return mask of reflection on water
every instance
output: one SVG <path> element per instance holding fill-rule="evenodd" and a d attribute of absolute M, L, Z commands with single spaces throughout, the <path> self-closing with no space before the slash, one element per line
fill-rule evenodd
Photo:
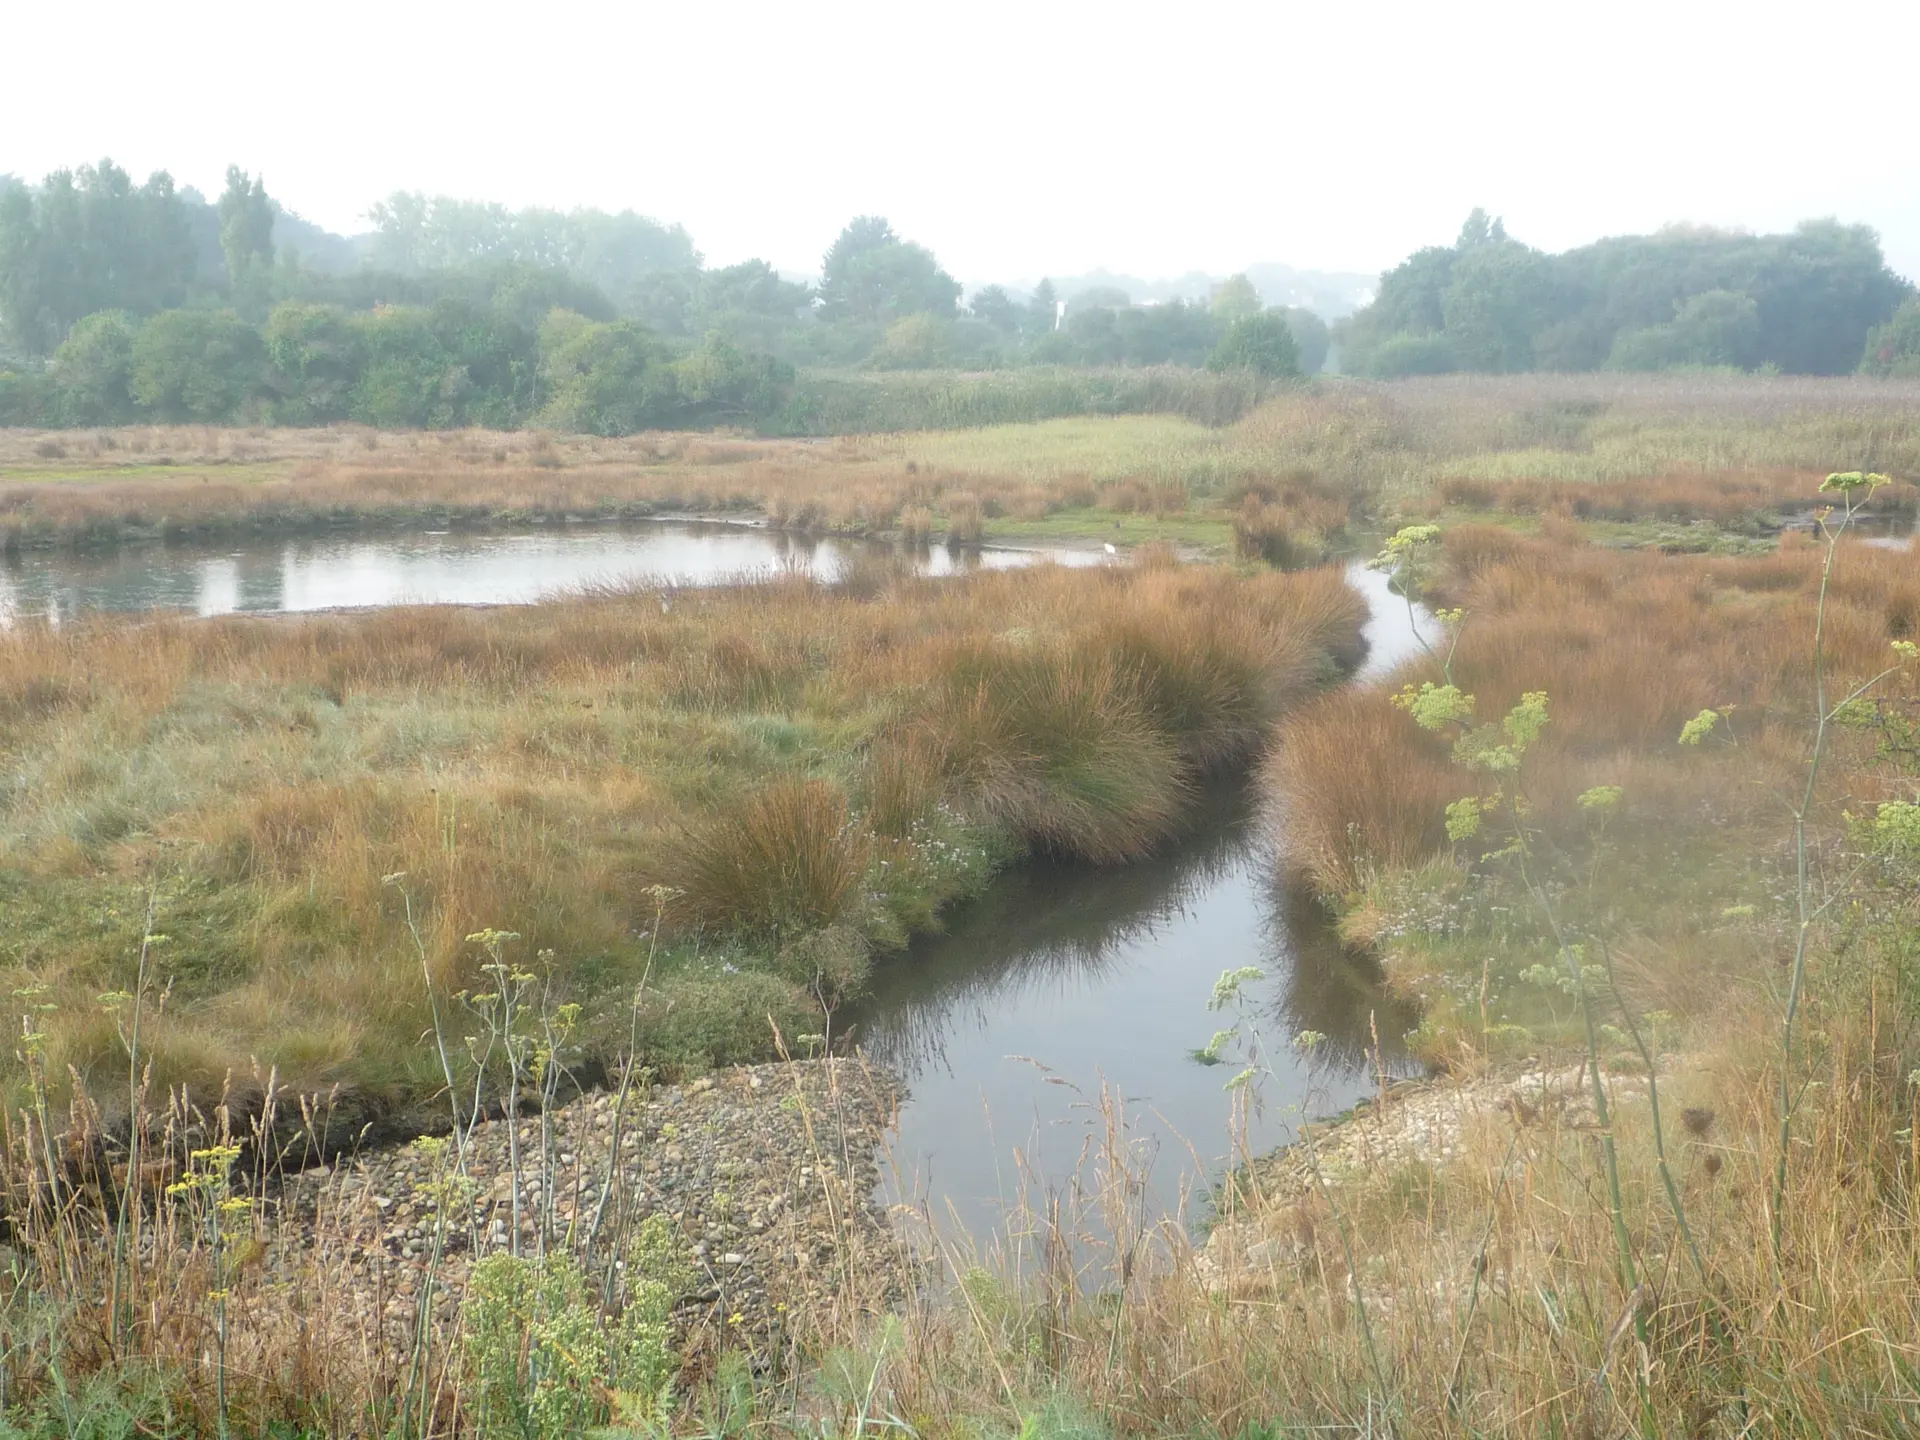
<path fill-rule="evenodd" d="M 1151 1206 L 1168 1214 L 1245 1151 L 1258 1153 L 1285 1141 L 1299 1115 L 1335 1112 L 1371 1090 L 1374 1034 L 1390 1071 L 1402 1067 L 1400 1039 L 1416 1018 L 1385 1000 L 1367 966 L 1344 953 L 1316 905 L 1278 885 L 1268 830 L 1245 791 L 1216 795 L 1190 837 L 1160 857 L 1129 867 L 1037 865 L 1009 873 L 952 919 L 948 932 L 881 966 L 858 1013 L 845 1018 L 872 1054 L 898 1071 L 910 1086 L 894 1140 L 891 1197 L 985 1242 L 1015 1203 L 1041 1204 L 1093 1181 L 1112 1110 L 1123 1119 L 1133 1167 L 1146 1170 Z M 1207 1006 L 1221 971 L 1248 964 L 1265 974 L 1244 993 L 1273 1069 L 1261 1107 L 1239 1115 L 1223 1086 L 1233 1069 L 1203 1066 L 1191 1057 L 1223 1020 Z M 1405 602 L 1379 576 L 1356 567 L 1351 576 L 1373 609 L 1364 679 L 1384 673 L 1419 650 Z M 1328 1037 L 1305 1052 L 1289 1043 L 1304 1030 Z"/>
<path fill-rule="evenodd" d="M 438 532 L 248 543 L 240 546 L 142 546 L 95 554 L 56 552 L 0 556 L 0 624 L 22 615 L 61 620 L 87 610 L 128 611 L 171 609 L 206 615 L 432 603 L 527 603 L 559 591 L 601 584 L 707 585 L 788 570 L 835 579 L 855 557 L 898 553 L 886 543 L 793 536 L 742 525 L 654 522 L 634 525 L 484 534 Z M 1103 552 L 923 548 L 909 552 L 917 569 L 933 576 L 971 568 L 1007 568 L 1046 558 L 1069 564 L 1100 563 Z"/>
<path fill-rule="evenodd" d="M 909 1087 L 894 1145 L 895 1196 L 981 1237 L 992 1233 L 1009 1203 L 1024 1194 L 1028 1202 L 1071 1186 L 1107 1139 L 1106 1100 L 1124 1117 L 1134 1164 L 1147 1168 L 1154 1207 L 1172 1213 L 1195 1182 L 1217 1177 L 1245 1144 L 1254 1154 L 1283 1142 L 1301 1111 L 1318 1114 L 1342 1108 L 1373 1087 L 1369 1053 L 1376 1024 L 1388 1067 L 1400 1065 L 1399 1041 L 1412 1019 L 1383 1000 L 1366 969 L 1342 953 L 1316 908 L 1279 888 L 1263 829 L 1241 794 L 1216 803 L 1194 836 L 1166 856 L 1119 870 L 1040 864 L 1010 874 L 955 918 L 949 931 L 883 967 L 853 1023 L 870 1053 L 902 1075 Z M 1244 992 L 1276 1073 L 1265 1085 L 1262 1107 L 1237 1118 L 1223 1083 L 1235 1070 L 1201 1065 L 1191 1055 L 1223 1020 L 1207 1009 L 1213 986 L 1223 969 L 1256 965 L 1266 976 Z M 1290 1038 L 1310 1029 L 1329 1038 L 1306 1053 L 1290 1048 Z"/>

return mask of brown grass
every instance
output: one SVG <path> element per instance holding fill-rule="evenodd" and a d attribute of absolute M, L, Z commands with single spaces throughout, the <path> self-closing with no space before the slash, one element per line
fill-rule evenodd
<path fill-rule="evenodd" d="M 1683 557 L 1598 550 L 1564 536 L 1527 537 L 1495 528 L 1467 526 L 1448 531 L 1441 600 L 1467 612 L 1453 671 L 1483 720 L 1502 716 L 1526 691 L 1548 694 L 1553 722 L 1529 764 L 1529 787 L 1545 812 L 1573 813 L 1572 799 L 1591 786 L 1638 777 L 1639 804 L 1691 823 L 1737 823 L 1766 810 L 1759 792 L 1789 775 L 1807 725 L 1813 611 L 1819 576 L 1820 552 L 1802 541 L 1760 558 Z M 1286 808 L 1286 853 L 1330 895 L 1352 893 L 1368 865 L 1409 866 L 1446 848 L 1433 806 L 1474 791 L 1473 779 L 1449 763 L 1445 745 L 1420 732 L 1391 701 L 1400 685 L 1438 678 L 1432 662 L 1421 660 L 1371 689 L 1326 697 L 1290 720 L 1269 772 Z M 1920 615 L 1920 567 L 1909 554 L 1848 544 L 1828 621 L 1828 662 L 1837 685 L 1874 674 L 1893 658 L 1888 641 L 1908 637 Z M 1675 745 L 1682 724 L 1704 709 L 1731 707 L 1729 730 L 1742 752 L 1684 752 Z"/>
<path fill-rule="evenodd" d="M 420 1053 L 419 971 L 401 892 L 411 899 L 432 974 L 454 989 L 471 981 L 477 954 L 464 937 L 489 926 L 521 933 L 526 955 L 553 950 L 561 988 L 617 995 L 641 957 L 655 883 L 683 888 L 682 930 L 737 935 L 744 970 L 769 959 L 752 938 L 834 920 L 891 941 L 970 881 L 967 873 L 915 865 L 917 825 L 979 866 L 1011 843 L 1105 861 L 1142 853 L 1180 826 L 1188 784 L 1201 770 L 1249 760 L 1267 724 L 1356 646 L 1362 607 L 1336 573 L 1251 575 L 1168 566 L 983 573 L 946 582 L 875 570 L 842 589 L 787 577 L 762 586 L 679 594 L 668 609 L 650 592 L 487 610 L 434 607 L 277 619 L 103 619 L 0 631 L 0 751 L 12 780 L 0 799 L 0 891 L 14 924 L 0 956 L 0 985 L 50 984 L 54 1060 L 88 1071 L 115 1048 L 92 997 L 124 986 L 150 888 L 158 893 L 177 999 L 150 1041 L 164 1077 L 216 1088 L 229 1066 L 255 1056 L 301 1086 L 344 1078 L 431 1082 Z M 868 829 L 899 842 L 878 900 L 853 899 Z M 844 832 L 836 793 L 854 797 L 856 832 Z"/>
<path fill-rule="evenodd" d="M 845 918 L 865 868 L 864 844 L 851 824 L 844 794 L 825 781 L 781 780 L 708 817 L 689 835 L 674 874 L 687 906 L 701 920 L 777 941 L 834 925 Z"/>
<path fill-rule="evenodd" d="M 618 438 L 482 432 L 384 434 L 352 427 L 308 431 L 149 427 L 53 436 L 19 430 L 0 435 L 0 547 L 397 523 L 484 524 L 752 510 L 793 529 L 930 537 L 951 530 L 958 505 L 961 537 L 973 534 L 971 498 L 989 534 L 1058 527 L 1062 511 L 1142 516 L 1224 550 L 1228 525 L 1248 494 L 1287 512 L 1268 520 L 1313 554 L 1359 514 L 1422 510 L 1439 498 L 1530 514 L 1732 522 L 1804 498 L 1808 481 L 1832 468 L 1873 468 L 1912 482 L 1920 473 L 1920 395 L 1912 382 L 1535 375 L 1367 383 L 1330 380 L 1280 393 L 1234 424 L 1212 428 L 1170 415 L 1088 417 L 968 430 L 797 441 L 663 434 Z M 1105 528 L 1073 514 L 1081 533 Z"/>

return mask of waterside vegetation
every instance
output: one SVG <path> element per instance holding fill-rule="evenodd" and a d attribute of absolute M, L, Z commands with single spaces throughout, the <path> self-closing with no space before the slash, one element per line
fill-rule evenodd
<path fill-rule="evenodd" d="M 635 1059 L 696 1064 L 832 1031 L 822 1002 L 857 987 L 861 965 L 1025 849 L 1120 863 L 1176 831 L 1197 778 L 1261 758 L 1284 863 L 1422 1017 L 1408 1040 L 1441 1074 L 1416 1100 L 1391 1087 L 1340 1136 L 1306 1123 L 1289 1172 L 1256 1164 L 1223 1190 L 1214 1242 L 1142 1210 L 1141 1155 L 1108 1109 L 1080 1189 L 1009 1223 L 1010 1269 L 948 1243 L 923 1284 L 821 1314 L 772 1368 L 675 1355 L 652 1290 L 635 1289 L 633 1364 L 592 1351 L 605 1392 L 547 1424 L 558 1342 L 595 1313 L 577 1271 L 500 1268 L 527 1342 L 511 1363 L 432 1339 L 430 1407 L 416 1366 L 301 1368 L 257 1349 L 245 1375 L 212 1364 L 243 1236 L 207 1222 L 232 1195 L 202 1178 L 174 1197 L 181 1323 L 115 1348 L 57 1318 L 48 1296 L 114 1294 L 117 1208 L 74 1190 L 59 1215 L 87 1247 L 21 1246 L 9 1311 L 39 1324 L 14 1413 L 44 1433 L 71 1433 L 82 1404 L 159 1429 L 262 1427 L 541 1434 L 612 1416 L 619 1435 L 1280 1436 L 1312 1428 L 1391 1436 L 1907 1434 L 1918 1404 L 1920 970 L 1914 964 L 1920 570 L 1905 535 L 1920 474 L 1920 406 L 1904 381 L 1528 376 L 1302 388 L 1219 428 L 1158 416 L 868 437 L 815 446 L 714 439 L 611 440 L 139 431 L 194 464 L 105 479 L 135 431 L 56 457 L 15 441 L 4 513 L 47 544 L 194 513 L 231 518 L 335 503 L 587 513 L 599 501 L 741 509 L 793 528 L 935 539 L 1177 525 L 1243 566 L 1178 565 L 1158 546 L 1129 566 L 922 581 L 873 565 L 835 585 L 585 596 L 538 607 L 263 620 L 98 619 L 0 634 L 6 904 L 21 1045 L 11 1193 L 64 1168 L 50 1145 L 70 1063 L 88 1091 L 129 1093 L 128 996 L 150 996 L 136 1048 L 160 1076 L 218 1098 L 271 1073 L 297 1091 L 351 1075 L 446 1104 L 439 997 L 468 996 L 455 1025 L 513 1039 L 493 1064 L 541 1097 L 562 1056 L 605 1055 L 622 1096 Z M 1376 684 L 1325 689 L 1362 616 L 1336 570 L 1276 571 L 1380 524 L 1395 586 L 1441 613 L 1425 654 Z M 1222 1106 L 1257 1097 L 1280 1047 L 1317 1051 L 1326 1037 L 1277 1034 L 1229 973 L 1209 1057 L 1236 1062 Z M 671 1244 L 626 1273 L 681 1286 Z"/>
<path fill-rule="evenodd" d="M 590 1051 L 626 1040 L 625 996 L 656 949 L 654 886 L 673 888 L 641 1032 L 654 1064 L 718 1063 L 771 1053 L 770 1014 L 791 1034 L 823 1032 L 821 1008 L 854 991 L 870 951 L 897 947 L 1000 865 L 1030 848 L 1118 864 L 1177 832 L 1195 781 L 1253 758 L 1272 720 L 1355 659 L 1364 608 L 1335 571 L 1243 576 L 1162 564 L 1080 574 L 1047 568 L 934 582 L 875 564 L 829 587 L 799 577 L 706 592 L 611 593 L 506 610 L 422 608 L 280 620 L 93 619 L 57 628 L 24 622 L 0 634 L 0 713 L 5 713 L 4 982 L 60 1007 L 38 1022 L 54 1074 L 93 1078 L 121 1046 L 97 995 L 129 989 L 145 926 L 164 928 L 170 1004 L 144 1041 L 159 1082 L 217 1094 L 228 1075 L 272 1071 L 297 1089 L 433 1090 L 439 1065 L 417 1045 L 426 1017 L 421 965 L 441 992 L 472 991 L 484 954 L 465 937 L 490 928 L 518 932 L 514 959 L 582 1010 L 579 1045 Z"/>

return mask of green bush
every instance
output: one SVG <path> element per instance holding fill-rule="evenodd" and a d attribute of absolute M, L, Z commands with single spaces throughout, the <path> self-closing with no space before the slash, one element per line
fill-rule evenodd
<path fill-rule="evenodd" d="M 266 389 L 265 349 L 259 332 L 231 311 L 171 310 L 154 315 L 141 324 L 131 344 L 129 389 L 134 402 L 159 420 L 216 423 L 243 418 Z"/>
<path fill-rule="evenodd" d="M 598 1296 L 570 1256 L 554 1255 L 535 1260 L 498 1252 L 474 1264 L 464 1314 L 472 1423 L 478 1436 L 536 1440 L 574 1436 L 608 1414 L 600 1396 L 610 1389 L 621 1408 L 651 1414 L 679 1365 L 671 1345 L 671 1307 L 693 1278 L 668 1219 L 655 1214 L 642 1223 L 626 1260 L 626 1304 L 617 1321 L 604 1318 Z"/>
<path fill-rule="evenodd" d="M 122 311 L 105 311 L 85 317 L 77 324 L 53 356 L 49 368 L 53 416 L 64 424 L 115 424 L 129 419 L 134 408 L 131 383 L 137 322 Z"/>
<path fill-rule="evenodd" d="M 314 425 L 345 419 L 350 412 L 354 388 L 365 366 L 366 344 L 357 317 L 338 306 L 287 301 L 273 309 L 267 321 L 263 335 L 275 399 L 275 419 L 285 424 Z"/>
<path fill-rule="evenodd" d="M 1393 335 L 1373 351 L 1365 368 L 1366 373 L 1376 378 L 1395 378 L 1452 373 L 1460 367 L 1451 343 L 1440 335 L 1403 334 Z"/>
<path fill-rule="evenodd" d="M 17 369 L 0 368 L 0 426 L 32 426 L 45 423 L 47 385 L 41 375 Z"/>
<path fill-rule="evenodd" d="M 1604 365 L 1608 370 L 1649 371 L 1689 367 L 1718 367 L 1749 368 L 1755 361 L 1760 334 L 1759 309 L 1751 296 L 1717 289 L 1693 296 L 1676 304 L 1674 320 L 1662 325 L 1621 331 L 1616 337 Z"/>
<path fill-rule="evenodd" d="M 1206 367 L 1213 372 L 1244 370 L 1269 378 L 1298 378 L 1301 373 L 1299 353 L 1292 330 L 1286 318 L 1277 312 L 1265 312 L 1234 320 L 1208 358 Z"/>

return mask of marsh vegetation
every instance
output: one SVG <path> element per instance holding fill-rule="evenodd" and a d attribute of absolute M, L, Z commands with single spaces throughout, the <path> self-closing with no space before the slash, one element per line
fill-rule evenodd
<path fill-rule="evenodd" d="M 417 1369 L 223 1375 L 217 1394 L 202 1334 L 112 1319 L 113 1149 L 105 1202 L 52 1185 L 61 1105 L 75 1086 L 130 1109 L 172 1083 L 208 1116 L 249 1114 L 246 1095 L 352 1087 L 444 1108 L 449 1068 L 476 1094 L 459 1045 L 431 1041 L 452 1018 L 523 1056 L 527 1086 L 598 1056 L 613 1078 L 795 1051 L 888 955 L 1023 855 L 1120 866 L 1161 851 L 1192 816 L 1206 778 L 1257 770 L 1279 856 L 1415 1019 L 1403 1040 L 1462 1093 L 1530 1062 L 1577 1076 L 1581 1099 L 1473 1112 L 1441 1152 L 1386 1157 L 1336 1185 L 1270 1194 L 1260 1166 L 1222 1192 L 1223 1234 L 1254 1238 L 1203 1252 L 1143 1210 L 1121 1106 L 1091 1101 L 1090 1183 L 1012 1221 L 1026 1270 L 992 1273 L 956 1243 L 937 1254 L 939 1276 L 882 1304 L 882 1286 L 813 1320 L 777 1374 L 702 1355 L 664 1410 L 623 1401 L 632 1432 L 1274 1436 L 1327 1424 L 1364 1434 L 1898 1434 L 1910 1426 L 1916 1374 L 1913 932 L 1920 569 L 1904 547 L 1920 475 L 1920 402 L 1905 381 L 1547 376 L 1318 384 L 1219 421 L 1167 414 L 846 437 L 822 444 L 672 435 L 632 438 L 148 428 L 8 437 L 0 520 L 16 547 L 401 522 L 474 524 L 665 509 L 751 515 L 792 531 L 962 541 L 1038 536 L 1135 546 L 1133 564 L 927 579 L 882 565 L 663 598 L 649 589 L 498 609 L 410 608 L 292 619 L 97 618 L 0 632 L 5 984 L 29 1037 L 10 1073 L 12 1196 L 44 1196 L 20 1247 L 5 1323 L 35 1326 L 31 1365 L 8 1372 L 22 1415 L 46 1429 L 86 1381 L 105 1406 L 179 1424 L 338 1425 L 343 1415 L 447 1434 L 480 1415 L 474 1364 L 445 1336 L 421 1406 Z M 1342 684 L 1365 607 L 1338 570 L 1318 561 L 1397 537 L 1389 565 L 1405 598 L 1444 612 L 1430 655 Z M 1193 1046 L 1238 1062 L 1245 1103 L 1282 1068 L 1275 1055 L 1330 1043 L 1251 1006 L 1193 1015 Z M 222 1231 L 177 1229 L 167 1305 L 226 1324 Z M 483 1031 L 509 990 L 528 1004 L 524 1031 Z M 143 997 L 132 1084 L 127 997 Z"/>

